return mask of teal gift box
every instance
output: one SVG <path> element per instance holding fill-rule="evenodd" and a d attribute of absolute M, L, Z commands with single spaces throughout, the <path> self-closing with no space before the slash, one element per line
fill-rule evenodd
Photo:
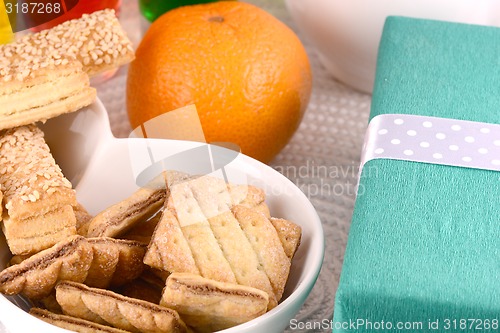
<path fill-rule="evenodd" d="M 375 159 L 367 162 L 363 167 L 339 286 L 336 294 L 333 327 L 335 332 L 500 332 L 500 172 L 495 171 L 390 159 Z M 500 29 L 496 28 L 396 17 L 389 17 L 386 22 L 379 50 L 376 79 L 373 96 L 370 119 L 382 114 L 406 114 L 474 121 L 500 125 Z"/>

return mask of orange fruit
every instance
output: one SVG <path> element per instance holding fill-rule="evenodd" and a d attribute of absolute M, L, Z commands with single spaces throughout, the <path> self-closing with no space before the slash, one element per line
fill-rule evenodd
<path fill-rule="evenodd" d="M 131 126 L 135 128 L 159 115 L 190 104 L 196 105 L 205 137 L 208 142 L 230 142 L 238 145 L 243 153 L 268 163 L 287 143 L 299 125 L 309 100 L 312 82 L 309 60 L 303 46 L 297 36 L 285 25 L 268 13 L 252 5 L 241 2 L 225 1 L 206 4 L 181 7 L 165 13 L 151 25 L 136 52 L 136 60 L 130 65 L 127 83 L 127 109 Z"/>

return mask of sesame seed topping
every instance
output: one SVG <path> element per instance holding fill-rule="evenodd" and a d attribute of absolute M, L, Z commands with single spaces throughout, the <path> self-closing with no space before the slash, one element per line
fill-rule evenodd
<path fill-rule="evenodd" d="M 111 66 L 119 66 L 124 61 L 117 56 L 120 55 L 124 58 L 133 58 L 133 49 L 131 43 L 123 31 L 117 19 L 113 10 L 107 9 L 83 16 L 79 19 L 68 21 L 47 30 L 25 36 L 10 44 L 0 45 L 0 79 L 5 82 L 16 80 L 23 81 L 29 77 L 35 77 L 39 70 L 45 68 L 53 68 L 61 65 L 65 66 L 74 59 L 84 64 L 84 71 L 91 75 Z"/>
<path fill-rule="evenodd" d="M 12 207 L 12 202 L 18 200 L 25 202 L 34 202 L 58 191 L 65 191 L 72 188 L 71 183 L 64 176 L 60 168 L 56 163 L 44 139 L 44 134 L 39 128 L 34 125 L 29 125 L 6 130 L 0 132 L 0 160 L 2 167 L 0 170 L 0 182 L 6 206 Z"/>

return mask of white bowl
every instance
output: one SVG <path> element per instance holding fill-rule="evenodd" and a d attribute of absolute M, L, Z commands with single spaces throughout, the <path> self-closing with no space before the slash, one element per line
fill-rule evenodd
<path fill-rule="evenodd" d="M 500 26 L 500 1 L 494 0 L 393 0 L 285 0 L 288 10 L 297 25 L 314 45 L 318 52 L 321 63 L 339 80 L 361 91 L 371 93 L 373 87 L 378 47 L 385 19 L 391 15 L 405 16 L 474 24 Z"/>
<path fill-rule="evenodd" d="M 152 139 L 117 139 L 112 136 L 106 112 L 99 100 L 91 106 L 76 113 L 66 115 L 50 120 L 42 127 L 55 158 L 76 189 L 79 201 L 93 214 L 128 196 L 137 188 L 136 176 L 150 164 L 150 152 L 156 160 L 204 146 L 204 144 L 184 141 Z M 322 226 L 316 211 L 303 193 L 285 177 L 271 168 L 255 160 L 240 154 L 235 157 L 233 151 L 227 151 L 231 161 L 223 168 L 229 178 L 247 181 L 265 189 L 267 193 L 267 202 L 273 216 L 289 219 L 300 225 L 303 231 L 302 242 L 295 256 L 283 300 L 276 308 L 262 316 L 249 322 L 220 332 L 228 333 L 263 332 L 270 333 L 283 331 L 302 306 L 316 281 L 322 264 L 324 251 L 324 240 Z M 43 332 L 49 333 L 68 332 L 34 318 L 25 312 L 29 308 L 21 297 L 8 297 L 0 296 L 0 333 Z M 0 269 L 4 268 L 11 257 L 2 235 L 0 242 Z M 190 169 L 193 161 L 184 159 L 186 169 Z"/>

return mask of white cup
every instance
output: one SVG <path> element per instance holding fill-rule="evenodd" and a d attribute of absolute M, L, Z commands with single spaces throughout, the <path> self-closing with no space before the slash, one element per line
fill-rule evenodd
<path fill-rule="evenodd" d="M 361 91 L 371 93 L 374 81 L 377 51 L 384 23 L 387 16 L 395 15 L 483 25 L 500 26 L 500 0 L 494 0 L 323 0 L 285 0 L 288 10 L 298 27 L 315 46 L 321 62 L 337 79 L 354 88 Z"/>

